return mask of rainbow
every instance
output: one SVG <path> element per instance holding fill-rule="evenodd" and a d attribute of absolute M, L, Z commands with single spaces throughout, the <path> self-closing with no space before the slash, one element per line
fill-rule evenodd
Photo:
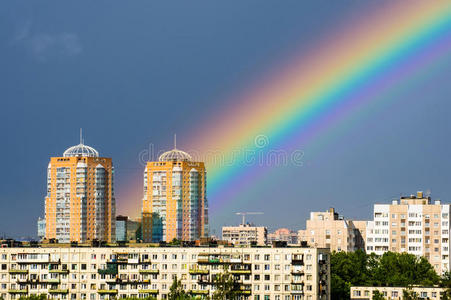
<path fill-rule="evenodd" d="M 366 14 L 330 34 L 330 38 L 325 39 L 312 47 L 311 51 L 290 59 L 266 78 L 248 91 L 234 98 L 233 105 L 224 112 L 220 112 L 222 119 L 212 119 L 202 123 L 198 132 L 204 132 L 200 137 L 186 137 L 190 142 L 186 150 L 201 150 L 197 154 L 207 162 L 208 178 L 208 196 L 212 211 L 219 208 L 247 185 L 251 184 L 263 172 L 261 167 L 254 167 L 247 162 L 245 152 L 268 152 L 274 149 L 292 149 L 330 127 L 358 106 L 372 100 L 380 92 L 408 79 L 416 72 L 421 72 L 431 63 L 450 58 L 451 50 L 451 1 L 392 1 L 374 11 L 370 15 Z M 256 137 L 265 137 L 263 146 L 255 141 Z M 211 153 L 221 153 L 222 157 L 218 163 L 217 156 L 212 157 Z M 230 166 L 224 162 L 233 162 Z"/>

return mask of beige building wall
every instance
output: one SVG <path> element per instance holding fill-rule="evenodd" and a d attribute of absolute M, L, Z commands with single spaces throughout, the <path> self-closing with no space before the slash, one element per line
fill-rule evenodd
<path fill-rule="evenodd" d="M 363 249 L 363 242 L 359 230 L 353 223 L 357 222 L 360 227 L 365 227 L 364 221 L 355 221 L 343 219 L 339 215 L 332 207 L 331 209 L 325 212 L 311 212 L 310 218 L 306 222 L 306 229 L 298 231 L 299 242 L 305 241 L 310 246 L 324 248 L 330 248 L 331 251 L 354 251 L 360 248 Z"/>
<path fill-rule="evenodd" d="M 174 278 L 180 279 L 184 290 L 194 296 L 211 296 L 213 292 L 211 283 L 213 277 L 227 268 L 235 276 L 242 299 L 303 300 L 330 300 L 330 258 L 328 249 L 321 249 L 294 247 L 277 248 L 263 247 L 216 248 L 196 247 L 189 248 L 177 247 L 150 247 L 144 243 L 139 247 L 124 247 L 92 248 L 88 247 L 66 248 L 0 248 L 0 297 L 6 300 L 13 299 L 28 295 L 46 294 L 52 299 L 85 299 L 94 300 L 130 297 L 142 297 L 155 296 L 159 299 L 167 299 Z"/>
<path fill-rule="evenodd" d="M 255 226 L 248 224 L 241 224 L 238 226 L 226 226 L 222 227 L 222 239 L 231 243 L 235 245 L 251 245 L 253 241 L 259 246 L 264 246 L 267 242 L 267 228 L 260 226 Z"/>

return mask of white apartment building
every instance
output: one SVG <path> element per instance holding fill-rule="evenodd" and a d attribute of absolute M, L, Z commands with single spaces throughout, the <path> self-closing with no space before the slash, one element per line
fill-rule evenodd
<path fill-rule="evenodd" d="M 108 247 L 104 248 L 84 247 L 38 247 L 0 248 L 0 296 L 4 299 L 17 299 L 21 296 L 46 293 L 51 299 L 86 299 L 90 300 L 155 296 L 159 299 L 167 299 L 174 278 L 181 279 L 184 290 L 193 295 L 205 298 L 213 294 L 215 287 L 212 283 L 214 276 L 227 268 L 236 281 L 236 287 L 241 299 L 272 300 L 330 299 L 330 258 L 328 249 L 289 247 L 278 248 L 262 247 L 255 248 L 209 247 L 151 247 L 146 243 L 138 247 Z"/>
<path fill-rule="evenodd" d="M 250 245 L 254 243 L 259 246 L 263 246 L 266 245 L 267 239 L 267 228 L 262 226 L 256 226 L 249 224 L 241 224 L 238 226 L 226 226 L 222 227 L 222 239 L 231 243 L 235 245 Z"/>
<path fill-rule="evenodd" d="M 430 197 L 425 197 L 422 192 L 418 192 L 416 196 L 402 197 L 398 200 L 393 200 L 392 204 L 374 204 L 374 220 L 367 223 L 366 242 L 366 247 L 367 253 L 375 253 L 381 256 L 385 251 L 404 252 L 426 257 L 433 266 L 436 271 L 440 274 L 448 270 L 450 265 L 449 249 L 450 245 L 449 235 L 450 225 L 449 220 L 450 212 L 450 204 L 443 204 L 438 200 L 432 202 Z"/>

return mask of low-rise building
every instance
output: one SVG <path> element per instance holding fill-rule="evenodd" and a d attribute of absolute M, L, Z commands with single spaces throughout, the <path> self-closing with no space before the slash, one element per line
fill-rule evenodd
<path fill-rule="evenodd" d="M 441 295 L 447 290 L 445 288 L 435 287 L 426 287 L 416 286 L 408 288 L 404 287 L 375 287 L 353 286 L 351 289 L 351 299 L 354 300 L 372 300 L 374 295 L 378 291 L 386 299 L 394 300 L 398 300 L 404 299 L 403 294 L 405 290 L 412 292 L 420 299 L 432 299 L 430 300 L 438 299 L 436 300 L 442 299 Z"/>
<path fill-rule="evenodd" d="M 268 233 L 267 236 L 267 241 L 268 245 L 270 245 L 274 242 L 279 241 L 285 242 L 289 245 L 297 245 L 298 243 L 298 236 L 297 232 L 291 230 L 286 228 L 281 228 L 276 230 L 272 233 Z"/>
<path fill-rule="evenodd" d="M 36 247 L 0 248 L 0 297 L 6 300 L 15 299 L 28 295 L 46 294 L 53 299 L 88 299 L 92 300 L 131 297 L 144 298 L 148 296 L 155 296 L 159 299 L 167 299 L 174 278 L 180 279 L 184 290 L 190 294 L 205 298 L 212 295 L 215 289 L 213 278 L 227 268 L 236 281 L 236 289 L 243 299 L 255 299 L 260 300 L 269 299 L 280 300 L 297 299 L 330 299 L 330 258 L 328 249 L 293 247 L 238 247 L 153 247 L 147 244 L 137 244 L 141 247 L 70 247 L 66 245 Z"/>
<path fill-rule="evenodd" d="M 241 224 L 238 226 L 228 226 L 222 227 L 222 239 L 231 243 L 235 245 L 248 245 L 255 244 L 261 246 L 266 245 L 267 239 L 267 228 L 262 226 L 255 226 L 251 224 Z"/>
<path fill-rule="evenodd" d="M 358 249 L 364 249 L 364 241 L 362 237 L 361 230 L 365 231 L 365 221 L 356 221 L 344 219 L 331 207 L 327 212 L 310 212 L 310 218 L 306 222 L 306 230 L 298 230 L 298 238 L 301 243 L 303 241 L 314 247 L 328 248 L 332 251 L 354 251 Z M 359 227 L 354 224 L 357 223 Z"/>

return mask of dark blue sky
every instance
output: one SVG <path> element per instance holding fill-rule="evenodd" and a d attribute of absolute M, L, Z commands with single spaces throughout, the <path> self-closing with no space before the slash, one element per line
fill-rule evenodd
<path fill-rule="evenodd" d="M 84 127 L 86 143 L 113 159 L 116 167 L 116 198 L 120 209 L 127 200 L 139 203 L 139 199 L 124 199 L 124 183 L 142 170 L 137 154 L 151 142 L 160 150 L 171 146 L 172 134 L 177 131 L 179 148 L 197 133 L 199 126 L 215 126 L 204 122 L 213 114 L 220 116 L 223 107 L 234 105 L 232 96 L 250 86 L 289 56 L 312 45 L 347 20 L 370 12 L 373 4 L 361 1 L 162 1 L 131 1 L 5 1 L 0 4 L 0 110 L 2 171 L 0 175 L 0 232 L 12 236 L 35 235 L 37 217 L 43 215 L 46 167 L 50 156 L 58 156 L 68 147 L 78 143 L 78 129 Z M 333 205 L 348 217 L 369 218 L 372 203 L 388 201 L 399 194 L 431 189 L 433 197 L 450 201 L 450 127 L 451 61 L 441 61 L 419 77 L 402 83 L 380 96 L 383 100 L 364 107 L 302 148 L 306 155 L 303 168 L 279 168 L 250 187 L 221 211 L 211 211 L 212 229 L 217 231 L 221 225 L 240 222 L 232 213 L 239 210 L 264 211 L 266 215 L 251 217 L 253 221 L 275 228 L 285 226 L 295 229 L 302 228 L 310 210 L 324 210 Z"/>

